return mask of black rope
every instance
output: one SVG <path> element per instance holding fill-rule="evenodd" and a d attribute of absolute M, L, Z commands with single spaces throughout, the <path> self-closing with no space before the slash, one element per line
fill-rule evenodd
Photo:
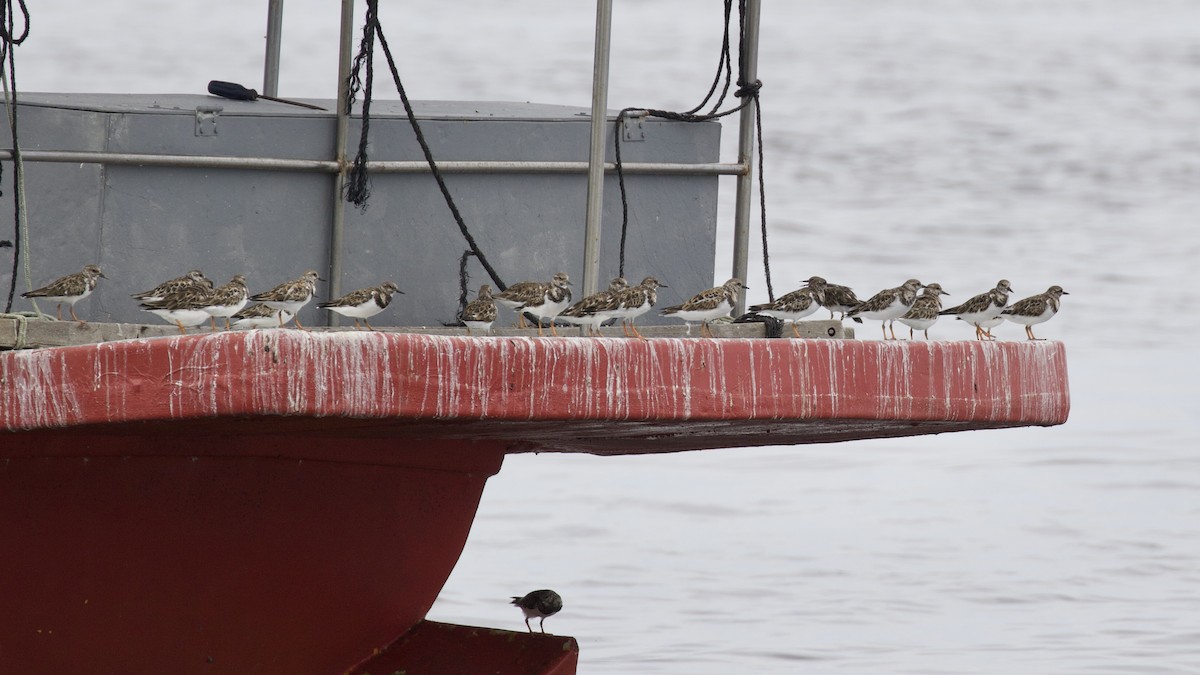
<path fill-rule="evenodd" d="M 730 43 L 729 28 L 732 9 L 732 0 L 724 0 L 723 42 L 717 69 L 712 85 L 703 100 L 696 106 L 685 113 L 692 114 L 697 112 L 706 105 L 713 95 L 722 79 L 722 72 L 724 72 L 724 82 L 721 93 L 709 113 L 714 113 L 718 111 L 728 92 L 732 76 L 732 65 L 730 53 Z"/>
<path fill-rule="evenodd" d="M 3 0 L 0 4 L 0 67 L 7 67 L 10 91 L 9 108 L 12 149 L 13 173 L 14 235 L 11 245 L 13 249 L 11 278 L 5 306 L 5 313 L 11 312 L 14 299 L 22 251 L 21 246 L 21 167 L 17 128 L 17 92 L 14 50 L 15 46 L 22 44 L 29 35 L 30 29 L 30 16 L 24 0 L 17 0 L 23 17 L 23 29 L 19 37 L 14 35 L 15 23 L 12 0 Z M 0 185 L 2 185 L 2 174 L 3 166 L 0 162 Z M 4 193 L 0 190 L 0 197 Z"/>
<path fill-rule="evenodd" d="M 467 304 L 469 277 L 467 270 L 467 263 L 469 258 L 475 254 L 470 250 L 464 250 L 460 258 L 459 271 L 460 292 L 456 317 L 461 316 Z"/>
<path fill-rule="evenodd" d="M 729 30 L 732 8 L 732 0 L 725 0 L 725 27 L 722 47 L 717 74 L 709 91 L 699 105 L 685 112 L 677 112 L 640 108 L 625 108 L 620 111 L 615 121 L 614 140 L 614 160 L 622 206 L 622 221 L 619 254 L 619 275 L 625 276 L 625 258 L 629 221 L 629 206 L 621 153 L 622 126 L 632 112 L 640 111 L 649 116 L 684 122 L 703 122 L 717 119 L 739 112 L 753 102 L 754 108 L 758 155 L 757 160 L 763 262 L 769 298 L 772 303 L 775 299 L 769 261 L 762 131 L 761 103 L 759 93 L 762 87 L 762 81 L 747 82 L 743 65 L 745 45 L 746 0 L 739 0 L 739 48 L 737 89 L 733 95 L 741 100 L 740 104 L 726 111 L 718 111 L 729 90 L 732 77 Z M 724 83 L 721 93 L 708 114 L 697 114 L 711 99 L 721 79 L 724 70 Z"/>
<path fill-rule="evenodd" d="M 765 177 L 761 107 L 759 100 L 758 89 L 754 91 L 756 132 L 758 151 L 758 175 L 761 222 L 761 232 L 763 263 L 769 301 L 773 303 L 775 301 L 769 257 L 765 189 Z"/>
<path fill-rule="evenodd" d="M 455 221 L 471 252 L 479 261 L 497 287 L 503 292 L 507 287 L 481 250 L 466 224 L 448 188 L 421 129 L 405 90 L 378 16 L 378 0 L 368 0 L 368 18 L 365 26 L 362 49 L 354 62 L 366 64 L 367 78 L 364 103 L 369 95 L 371 81 L 373 42 L 366 39 L 367 31 L 373 32 L 386 58 L 395 85 L 418 143 L 434 178 Z M 351 184 L 365 185 L 367 180 L 366 157 L 365 151 L 368 127 L 364 118 L 359 150 L 359 155 L 355 158 Z M 355 89 L 356 76 L 349 87 Z M 347 106 L 353 99 L 353 93 L 348 97 Z"/>
<path fill-rule="evenodd" d="M 358 149 L 352 164 L 345 187 L 345 199 L 365 212 L 370 193 L 367 168 L 370 113 L 373 89 L 373 58 L 375 37 L 377 25 L 377 3 L 369 2 L 359 51 L 353 61 L 348 83 L 346 100 L 344 102 L 344 112 L 349 116 L 352 112 L 352 106 L 358 92 L 363 91 L 363 100 L 361 112 L 361 131 Z M 359 73 L 365 69 L 365 84 Z"/>

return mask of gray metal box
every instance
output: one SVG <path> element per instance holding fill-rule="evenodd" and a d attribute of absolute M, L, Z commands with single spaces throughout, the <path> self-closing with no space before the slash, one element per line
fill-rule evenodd
<path fill-rule="evenodd" d="M 32 276 L 35 287 L 92 262 L 102 265 L 109 279 L 77 308 L 81 317 L 99 321 L 157 322 L 128 296 L 193 268 L 202 268 L 218 285 L 237 273 L 245 274 L 254 293 L 313 269 L 328 276 L 334 181 L 333 173 L 295 170 L 226 169 L 25 161 Z M 18 108 L 22 150 L 327 160 L 334 158 L 335 115 L 263 101 L 245 102 L 194 95 L 23 94 Z M 459 293 L 458 264 L 466 245 L 430 173 L 374 173 L 367 211 L 339 201 L 345 213 L 342 291 L 393 280 L 406 292 L 375 322 L 380 325 L 436 325 L 454 320 Z M 447 173 L 447 185 L 478 244 L 506 283 L 547 278 L 560 269 L 571 274 L 578 296 L 582 279 L 586 177 L 584 173 Z M 633 284 L 649 273 L 672 286 L 661 295 L 664 304 L 712 285 L 718 180 L 714 175 L 627 175 L 630 217 L 626 272 Z M 436 160 L 587 161 L 590 117 L 585 109 L 535 104 L 480 102 L 418 102 L 414 106 Z M 644 140 L 622 144 L 622 159 L 628 162 L 717 163 L 720 124 L 650 120 L 644 123 Z M 399 101 L 373 102 L 369 154 L 371 160 L 424 160 Z M 621 207 L 616 177 L 609 173 L 605 183 L 601 286 L 617 273 Z M 0 213 L 12 214 L 11 162 L 6 161 Z M 322 326 L 329 317 L 313 303 L 299 315 L 303 322 Z M 490 280 L 474 259 L 469 264 L 471 291 Z M 1 249 L 0 288 L 8 289 L 11 249 Z M 12 239 L 11 216 L 0 227 L 0 239 Z M 358 120 L 351 123 L 350 157 L 357 144 Z M 30 309 L 29 302 L 18 298 L 13 309 Z M 327 287 L 319 287 L 317 301 L 327 299 Z M 197 110 L 220 107 L 214 116 Z M 332 110 L 334 101 L 315 101 Z"/>

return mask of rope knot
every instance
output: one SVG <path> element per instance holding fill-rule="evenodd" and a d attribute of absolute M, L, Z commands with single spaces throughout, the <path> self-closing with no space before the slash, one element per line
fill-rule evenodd
<path fill-rule="evenodd" d="M 762 80 L 755 80 L 755 82 L 751 84 L 747 84 L 739 80 L 738 83 L 739 87 L 735 92 L 735 97 L 740 98 L 744 98 L 757 96 L 763 85 Z"/>

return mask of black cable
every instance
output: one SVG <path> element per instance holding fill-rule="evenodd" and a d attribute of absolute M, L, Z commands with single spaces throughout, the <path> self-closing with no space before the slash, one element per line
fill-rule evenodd
<path fill-rule="evenodd" d="M 373 60 L 374 44 L 377 25 L 377 3 L 373 1 L 368 4 L 359 52 L 354 58 L 349 78 L 344 110 L 345 114 L 350 115 L 356 95 L 359 91 L 363 91 L 363 101 L 361 113 L 361 130 L 358 149 L 344 187 L 346 200 L 356 205 L 361 211 L 365 212 L 370 193 L 368 174 L 367 170 L 370 111 L 373 89 Z M 365 68 L 365 85 L 359 74 Z"/>
<path fill-rule="evenodd" d="M 350 85 L 347 106 L 353 101 L 354 93 L 363 87 L 357 76 L 358 64 L 365 64 L 367 75 L 366 88 L 364 92 L 364 107 L 370 95 L 373 68 L 372 64 L 373 42 L 376 38 L 386 58 L 395 85 L 418 143 L 434 178 L 453 217 L 472 254 L 477 258 L 497 287 L 503 292 L 507 287 L 480 249 L 464 220 L 448 188 L 422 131 L 402 83 L 396 64 L 385 36 L 378 15 L 378 0 L 367 0 L 368 17 L 364 30 L 364 37 L 359 56 L 355 60 L 355 66 Z M 352 183 L 365 187 L 367 177 L 366 158 L 367 119 L 364 111 L 363 127 L 358 154 L 355 158 Z M 370 40 L 365 36 L 369 30 L 375 37 Z"/>
<path fill-rule="evenodd" d="M 725 0 L 725 30 L 717 75 L 709 91 L 700 104 L 688 111 L 678 112 L 638 108 L 626 108 L 621 110 L 615 121 L 614 140 L 614 160 L 622 206 L 622 221 L 619 252 L 619 275 L 625 276 L 625 257 L 629 220 L 629 208 L 621 152 L 622 125 L 631 112 L 640 110 L 649 116 L 685 122 L 700 122 L 718 119 L 740 111 L 753 102 L 754 106 L 758 156 L 758 178 L 764 272 L 770 301 L 775 300 L 770 269 L 766 212 L 765 185 L 765 169 L 763 153 L 761 103 L 759 93 L 762 87 L 762 81 L 747 82 L 743 65 L 745 49 L 746 0 L 739 0 L 739 49 L 737 90 L 733 94 L 742 101 L 739 105 L 723 112 L 718 111 L 730 87 L 731 67 L 729 29 L 733 0 Z M 725 79 L 721 94 L 708 114 L 696 114 L 708 102 L 716 90 L 721 76 L 724 67 Z"/>
<path fill-rule="evenodd" d="M 708 92 L 699 104 L 685 113 L 692 114 L 697 112 L 706 105 L 716 91 L 718 85 L 721 81 L 722 71 L 724 71 L 724 83 L 721 93 L 709 113 L 715 113 L 723 102 L 728 92 L 731 79 L 731 68 L 729 28 L 732 8 L 732 0 L 724 0 L 724 23 L 722 47 L 716 74 Z"/>
<path fill-rule="evenodd" d="M 11 312 L 14 299 L 22 251 L 21 246 L 22 235 L 21 230 L 21 166 L 17 127 L 17 93 L 14 48 L 24 42 L 30 31 L 30 16 L 24 0 L 18 0 L 24 23 L 23 31 L 19 37 L 14 36 L 14 17 L 12 0 L 4 0 L 0 5 L 0 67 L 7 66 L 11 97 L 8 102 L 12 145 L 14 200 L 14 236 L 12 242 L 13 253 L 11 278 L 5 306 L 5 313 Z M 2 181 L 2 163 L 0 163 L 0 181 Z"/>

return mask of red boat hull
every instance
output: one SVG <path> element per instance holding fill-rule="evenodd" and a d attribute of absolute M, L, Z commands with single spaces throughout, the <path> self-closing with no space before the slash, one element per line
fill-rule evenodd
<path fill-rule="evenodd" d="M 890 344 L 852 341 L 744 340 L 487 339 L 374 333 L 309 333 L 276 330 L 141 340 L 0 354 L 0 598 L 0 672 L 339 673 L 367 664 L 436 663 L 436 646 L 456 642 L 504 662 L 505 645 L 533 638 L 417 628 L 461 554 L 486 480 L 510 451 L 578 451 L 615 454 L 769 444 L 790 444 L 1012 426 L 1061 424 L 1069 414 L 1065 354 L 1060 344 L 947 342 Z M 575 645 L 569 658 L 520 672 L 572 673 Z M 497 579 L 497 598 L 518 592 Z"/>

